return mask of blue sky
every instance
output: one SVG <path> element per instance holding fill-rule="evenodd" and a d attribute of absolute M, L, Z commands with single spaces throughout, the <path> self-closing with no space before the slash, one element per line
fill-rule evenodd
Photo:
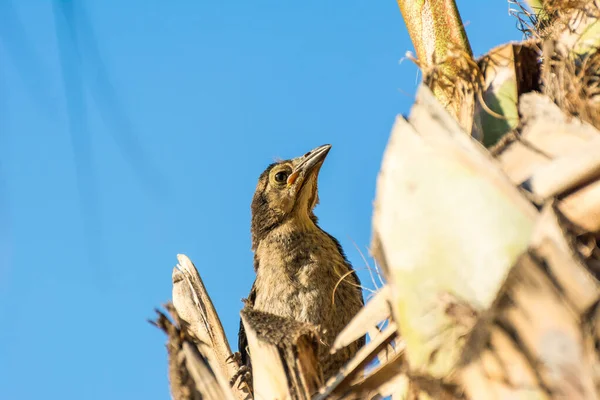
<path fill-rule="evenodd" d="M 398 62 L 412 47 L 395 1 L 205 1 L 158 2 L 153 0 L 105 1 L 52 2 L 0 0 L 0 319 L 0 399 L 169 399 L 164 335 L 145 321 L 153 315 L 153 308 L 170 299 L 171 273 L 178 252 L 187 254 L 199 269 L 235 349 L 240 299 L 247 295 L 254 277 L 249 231 L 250 203 L 258 175 L 275 157 L 292 158 L 326 142 L 334 145 L 320 175 L 320 204 L 316 211 L 323 228 L 339 239 L 366 286 L 373 287 L 355 244 L 365 253 L 370 241 L 370 222 L 377 170 L 395 115 L 409 110 L 419 76 L 410 61 Z M 522 37 L 505 1 L 458 1 L 474 52 L 479 55 L 497 44 Z"/>

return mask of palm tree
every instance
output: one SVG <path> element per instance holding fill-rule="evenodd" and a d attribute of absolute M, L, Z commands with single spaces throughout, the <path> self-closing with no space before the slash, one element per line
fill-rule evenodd
<path fill-rule="evenodd" d="M 170 376 L 174 398 L 312 398 L 475 399 L 599 399 L 600 287 L 600 139 L 600 4 L 597 0 L 531 1 L 526 5 L 511 3 L 525 37 L 522 42 L 501 45 L 479 59 L 474 59 L 455 3 L 451 0 L 397 0 L 417 53 L 411 57 L 421 68 L 424 78 L 409 118 L 397 117 L 383 157 L 374 208 L 372 253 L 388 281 L 338 337 L 334 346 L 339 349 L 367 332 L 371 341 L 329 382 L 322 382 L 314 353 L 315 336 L 309 327 L 299 326 L 285 343 L 269 340 L 268 329 L 247 313 L 242 315 L 249 337 L 254 372 L 252 382 L 230 389 L 227 382 L 237 370 L 217 316 L 195 267 L 184 255 L 174 273 L 172 321 L 161 312 L 157 324 L 169 334 Z M 378 358 L 378 366 L 368 366 Z"/>

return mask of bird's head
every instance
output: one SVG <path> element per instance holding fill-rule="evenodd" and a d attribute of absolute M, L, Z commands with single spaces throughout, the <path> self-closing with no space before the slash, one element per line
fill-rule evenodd
<path fill-rule="evenodd" d="M 300 224 L 313 224 L 316 220 L 312 211 L 318 203 L 317 180 L 320 169 L 331 147 L 327 144 L 316 148 L 299 157 L 274 163 L 268 166 L 266 170 L 260 175 L 251 206 L 252 216 L 252 239 L 253 249 L 257 248 L 258 242 L 273 229 L 285 221 L 291 219 Z"/>

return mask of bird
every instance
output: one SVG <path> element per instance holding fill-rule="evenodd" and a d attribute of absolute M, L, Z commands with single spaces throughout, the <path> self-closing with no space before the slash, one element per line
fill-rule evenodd
<path fill-rule="evenodd" d="M 331 346 L 336 337 L 364 305 L 360 280 L 345 254 L 338 240 L 320 227 L 314 210 L 319 201 L 317 182 L 321 167 L 332 146 L 326 143 L 298 157 L 270 164 L 259 177 L 251 205 L 251 233 L 254 256 L 254 268 L 256 276 L 248 297 L 245 301 L 247 307 L 302 322 L 312 324 L 320 328 L 320 338 L 318 357 L 325 380 L 334 375 L 365 343 L 364 336 L 345 348 L 330 355 Z M 247 347 L 247 340 L 242 322 L 240 321 L 238 344 L 242 364 L 251 372 L 251 362 Z"/>

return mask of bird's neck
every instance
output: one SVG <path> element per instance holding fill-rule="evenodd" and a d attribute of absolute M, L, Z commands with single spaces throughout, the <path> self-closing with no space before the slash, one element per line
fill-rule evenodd
<path fill-rule="evenodd" d="M 268 233 L 259 243 L 255 251 L 255 263 L 260 264 L 266 263 L 271 264 L 281 264 L 290 265 L 291 260 L 298 260 L 309 255 L 309 250 L 327 240 L 326 234 L 317 226 L 315 221 L 307 217 L 304 219 L 291 219 L 283 222 Z"/>
<path fill-rule="evenodd" d="M 297 217 L 285 220 L 266 235 L 264 242 L 269 244 L 278 243 L 285 244 L 299 240 L 304 236 L 319 232 L 320 230 L 314 221 L 307 216 Z"/>

